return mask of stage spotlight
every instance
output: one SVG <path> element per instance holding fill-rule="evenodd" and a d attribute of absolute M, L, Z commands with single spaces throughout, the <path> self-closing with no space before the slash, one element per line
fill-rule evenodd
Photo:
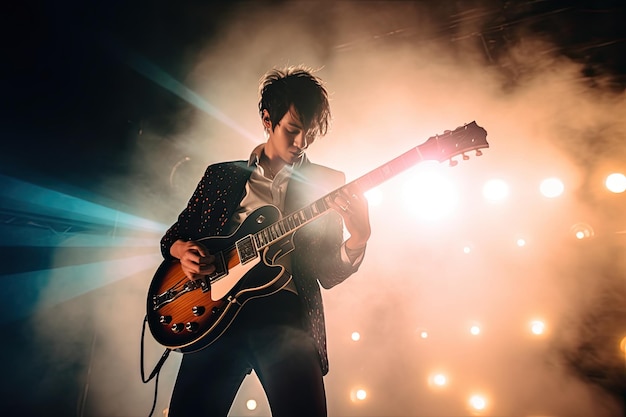
<path fill-rule="evenodd" d="M 526 246 L 526 240 L 522 238 L 518 238 L 516 242 L 516 243 L 518 247 L 522 247 Z"/>
<path fill-rule="evenodd" d="M 383 196 L 382 192 L 377 188 L 373 188 L 364 193 L 364 195 L 371 206 L 379 206 L 382 204 Z"/>
<path fill-rule="evenodd" d="M 468 402 L 469 402 L 470 409 L 474 412 L 480 412 L 484 411 L 487 407 L 487 401 L 485 397 L 483 395 L 475 394 L 470 397 Z"/>
<path fill-rule="evenodd" d="M 621 193 L 626 191 L 626 176 L 621 173 L 615 173 L 608 175 L 605 181 L 605 185 L 608 190 L 614 193 Z"/>
<path fill-rule="evenodd" d="M 575 224 L 570 227 L 570 234 L 579 240 L 590 238 L 594 237 L 594 229 L 587 223 L 580 222 Z"/>
<path fill-rule="evenodd" d="M 462 250 L 464 254 L 469 254 L 473 251 L 474 247 L 474 244 L 470 242 L 467 242 L 463 244 Z"/>
<path fill-rule="evenodd" d="M 459 194 L 454 183 L 439 173 L 434 171 L 424 171 L 416 173 L 412 178 L 406 181 L 403 187 L 403 197 L 408 211 L 412 213 L 421 220 L 430 221 L 435 221 L 443 218 L 449 215 L 455 210 L 458 205 L 459 199 Z"/>
<path fill-rule="evenodd" d="M 552 177 L 554 178 L 548 178 L 541 182 L 540 186 L 540 190 L 541 194 L 548 198 L 555 198 L 563 194 L 564 186 L 563 182 L 560 179 Z"/>
<path fill-rule="evenodd" d="M 419 335 L 420 338 L 423 339 L 427 339 L 429 336 L 429 334 L 427 330 L 423 328 L 420 328 L 416 330 Z"/>
<path fill-rule="evenodd" d="M 448 378 L 445 374 L 441 372 L 437 372 L 430 375 L 428 379 L 428 384 L 431 388 L 435 388 L 439 389 L 444 387 L 448 385 Z"/>
<path fill-rule="evenodd" d="M 366 398 L 367 394 L 365 390 L 360 389 L 360 390 L 357 391 L 356 394 L 357 399 L 362 400 L 364 400 Z"/>
<path fill-rule="evenodd" d="M 535 320 L 530 323 L 530 329 L 532 333 L 536 335 L 540 335 L 544 333 L 545 331 L 545 323 L 539 320 Z"/>
<path fill-rule="evenodd" d="M 495 179 L 487 181 L 483 187 L 483 196 L 489 201 L 495 202 L 502 201 L 508 197 L 509 193 L 509 187 L 507 183 L 503 180 L 499 179 Z"/>
<path fill-rule="evenodd" d="M 257 407 L 257 402 L 253 399 L 249 399 L 246 403 L 246 408 L 251 411 L 255 410 Z"/>
<path fill-rule="evenodd" d="M 477 325 L 472 325 L 470 328 L 470 333 L 475 336 L 479 335 L 481 332 L 481 328 Z"/>
<path fill-rule="evenodd" d="M 352 402 L 357 402 L 364 401 L 367 397 L 367 392 L 365 389 L 361 388 L 356 388 L 352 390 L 350 394 L 350 398 Z"/>
<path fill-rule="evenodd" d="M 361 337 L 360 333 L 355 331 L 351 335 L 351 339 L 356 342 L 357 341 L 359 341 Z"/>

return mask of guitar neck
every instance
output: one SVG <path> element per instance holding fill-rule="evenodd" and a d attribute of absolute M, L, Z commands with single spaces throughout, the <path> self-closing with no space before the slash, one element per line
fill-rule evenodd
<path fill-rule="evenodd" d="M 419 163 L 426 160 L 444 161 L 462 153 L 470 151 L 488 147 L 486 140 L 486 131 L 474 121 L 453 131 L 447 131 L 442 135 L 432 136 L 425 142 L 413 148 L 388 162 L 329 193 L 305 207 L 287 216 L 256 233 L 253 237 L 256 246 L 259 250 L 272 244 L 286 235 L 293 232 L 324 214 L 330 210 L 330 203 L 342 189 L 356 185 L 361 192 L 367 191 L 377 186 Z"/>

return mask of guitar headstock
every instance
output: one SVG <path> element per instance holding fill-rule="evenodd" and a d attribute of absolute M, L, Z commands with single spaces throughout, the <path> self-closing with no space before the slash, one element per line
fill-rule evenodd
<path fill-rule="evenodd" d="M 466 152 L 475 151 L 477 156 L 482 155 L 481 149 L 490 147 L 486 139 L 487 133 L 485 129 L 479 126 L 474 121 L 451 131 L 446 131 L 442 134 L 431 137 L 428 140 L 418 147 L 424 160 L 436 160 L 440 162 L 450 160 L 451 167 L 459 163 L 451 158 L 455 156 L 463 154 L 463 160 L 470 159 Z"/>

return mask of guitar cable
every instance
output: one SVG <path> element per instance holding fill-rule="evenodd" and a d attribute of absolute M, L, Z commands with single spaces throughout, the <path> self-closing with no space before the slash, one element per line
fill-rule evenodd
<path fill-rule="evenodd" d="M 144 363 L 144 352 L 145 330 L 148 318 L 147 315 L 144 318 L 141 335 L 140 360 L 140 369 L 141 377 L 143 384 L 147 383 L 156 377 L 155 382 L 155 388 L 153 401 L 151 410 L 148 417 L 152 417 L 157 403 L 158 387 L 159 376 L 161 368 L 168 357 L 172 349 L 165 349 L 161 357 L 157 363 L 147 379 L 145 378 Z"/>

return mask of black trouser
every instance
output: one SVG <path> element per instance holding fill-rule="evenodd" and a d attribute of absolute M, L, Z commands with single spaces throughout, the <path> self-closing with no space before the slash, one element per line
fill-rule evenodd
<path fill-rule="evenodd" d="M 229 329 L 215 343 L 200 351 L 184 355 L 182 360 L 170 403 L 169 417 L 226 417 L 242 382 L 250 370 L 254 369 L 266 393 L 273 417 L 291 417 L 298 416 L 325 417 L 327 413 L 325 392 L 318 354 L 311 337 L 302 328 L 301 310 L 298 297 L 293 293 L 283 290 L 272 296 L 251 300 L 244 306 Z"/>

